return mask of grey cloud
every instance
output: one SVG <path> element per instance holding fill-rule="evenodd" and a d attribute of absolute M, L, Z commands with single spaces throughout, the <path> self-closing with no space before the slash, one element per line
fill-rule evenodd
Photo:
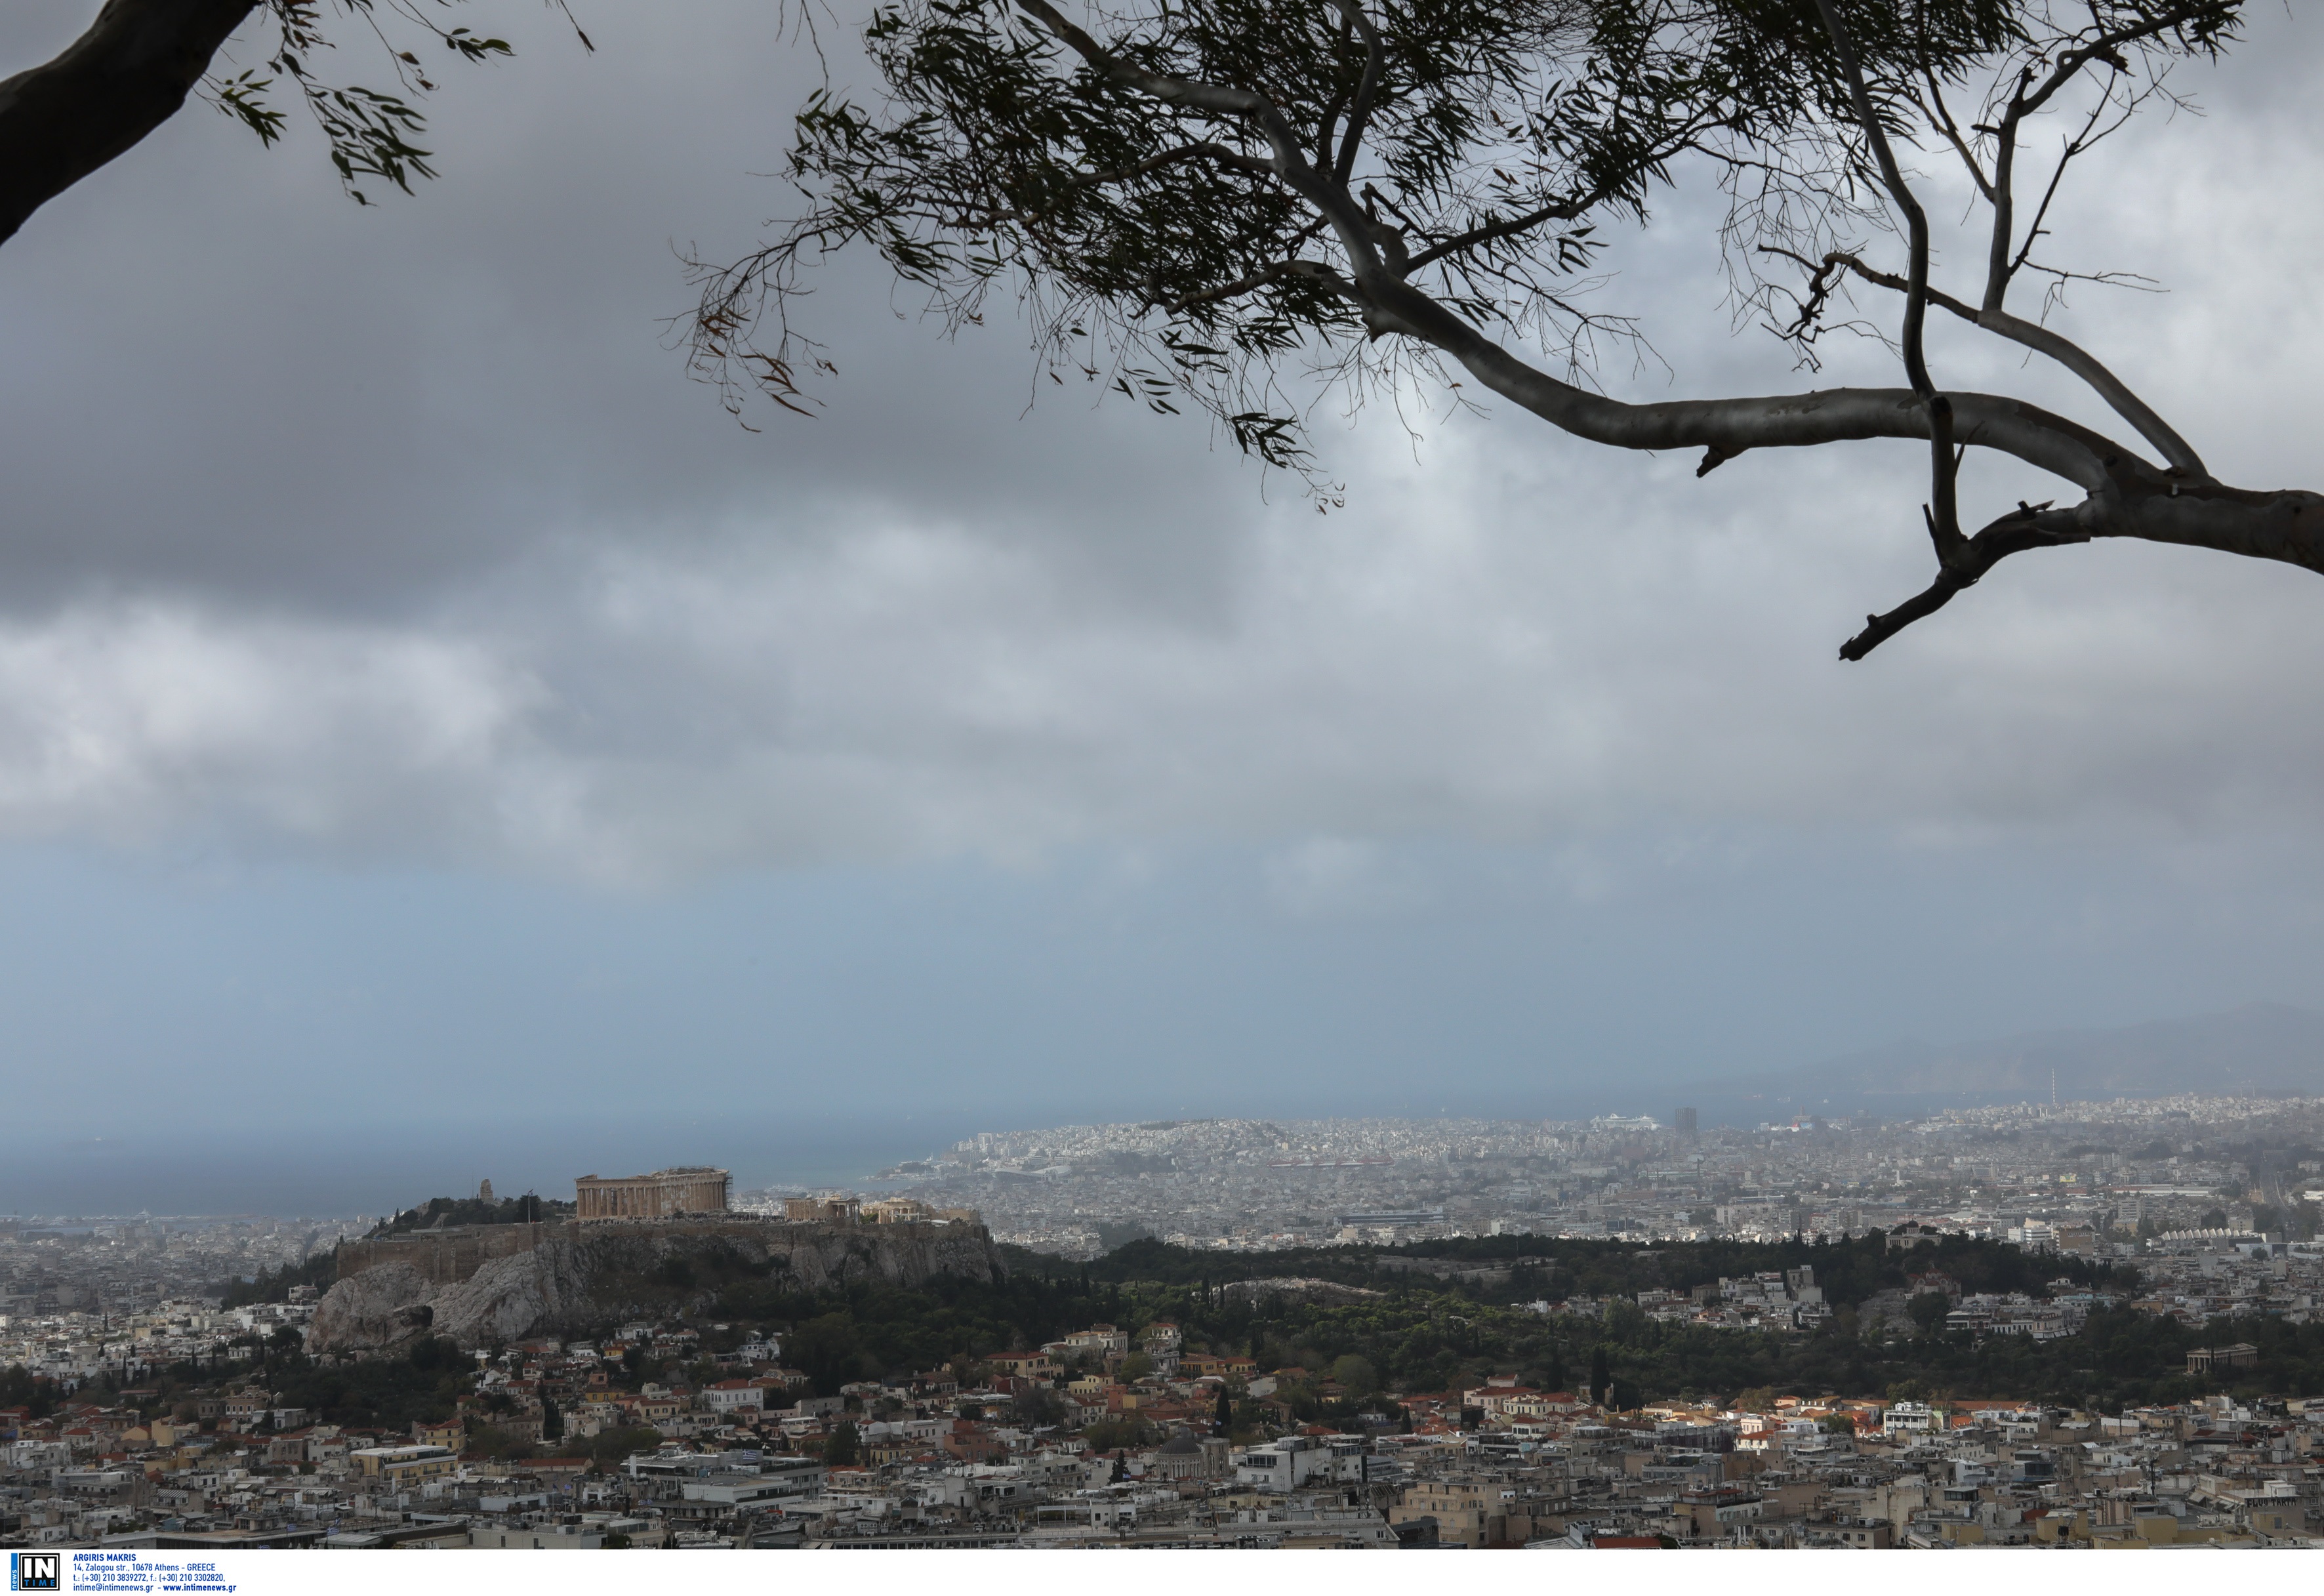
<path fill-rule="evenodd" d="M 1381 412 L 1323 439 L 1350 480 L 1351 508 L 1325 518 L 1179 425 L 1051 392 L 1027 419 L 1032 368 L 1006 326 L 942 342 L 863 261 L 835 268 L 814 309 L 844 373 L 824 419 L 742 432 L 684 375 L 656 320 L 685 302 L 671 240 L 739 248 L 783 195 L 764 179 L 808 69 L 761 7 L 590 17 L 604 51 L 586 61 L 521 7 L 526 58 L 483 74 L 449 73 L 437 112 L 447 178 L 365 212 L 338 198 L 311 147 L 262 154 L 221 119 L 193 113 L 45 212 L 0 257 L 0 450 L 12 486 L 0 558 L 0 829 L 22 838 L 229 834 L 244 845 L 441 858 L 629 881 L 812 859 L 991 855 L 1176 836 L 1288 838 L 1275 873 L 1281 901 L 1323 909 L 1388 891 L 1329 850 L 1413 833 L 1580 840 L 1632 826 L 1877 825 L 1926 845 L 2070 825 L 2174 837 L 2318 819 L 2319 591 L 2307 574 L 2154 548 L 2070 549 L 2020 560 L 1860 668 L 1832 661 L 1840 637 L 1925 580 L 1910 449 L 1738 460 L 1698 483 L 1688 461 L 1599 455 L 1512 413 L 1433 425 L 1417 452 Z M 2316 60 L 2317 24 L 2276 20 L 2211 91 L 2212 120 L 2124 147 L 2138 204 L 2077 199 L 2076 251 L 2168 278 L 2167 299 L 2077 295 L 2070 322 L 2163 400 L 2224 475 L 2259 487 L 2310 478 L 2318 217 L 2279 197 L 2316 189 L 2324 151 L 2294 60 Z M 1628 241 L 1609 300 L 1651 311 L 1677 374 L 1609 373 L 1638 393 L 1799 385 L 1768 339 L 1729 339 L 1697 194 L 1673 200 L 1674 232 Z M 2054 380 L 1946 335 L 1935 353 L 1951 380 L 2028 382 L 2096 425 L 2107 420 Z M 2022 473 L 1979 466 L 1969 509 L 2051 492 Z M 1837 351 L 1825 382 L 1894 379 L 1870 346 Z"/>
<path fill-rule="evenodd" d="M 1084 509 L 1139 478 L 1142 436 L 1119 443 L 1130 417 L 1089 417 L 1076 396 L 1046 404 L 1047 441 L 1016 424 L 1035 374 L 1020 348 L 987 337 L 949 351 L 859 262 L 828 273 L 815 310 L 847 374 L 828 420 L 749 433 L 731 422 L 667 345 L 667 318 L 687 306 L 678 249 L 741 250 L 787 191 L 761 174 L 779 163 L 786 117 L 813 82 L 813 62 L 769 7 L 731 4 L 667 14 L 629 8 L 590 22 L 602 51 L 586 59 L 536 5 L 483 5 L 478 13 L 525 48 L 514 63 L 444 73 L 430 134 L 445 176 L 363 209 L 344 199 L 311 137 L 264 151 L 226 119 L 193 106 L 137 149 L 46 208 L 0 257 L 0 438 L 13 487 L 0 576 L 10 604 L 41 605 L 77 588 L 159 586 L 215 597 L 374 615 L 410 609 L 558 540 L 598 538 L 671 546 L 745 516 L 802 531 L 801 506 L 871 484 L 930 506 L 970 504 L 1014 536 L 1089 542 Z M 1182 530 L 1166 565 L 1126 546 L 1109 558 L 1168 601 L 1208 602 L 1171 568 L 1216 538 Z M 1179 484 L 1213 513 L 1249 503 L 1231 474 L 1213 490 Z M 333 65 L 359 78 L 366 62 L 352 40 Z M 21 18 L 0 49 L 36 56 Z"/>

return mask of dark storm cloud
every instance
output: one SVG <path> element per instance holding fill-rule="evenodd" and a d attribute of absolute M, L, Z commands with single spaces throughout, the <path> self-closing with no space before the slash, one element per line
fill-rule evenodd
<path fill-rule="evenodd" d="M 810 312 L 844 369 L 823 419 L 737 429 L 667 346 L 662 318 L 687 303 L 674 245 L 739 251 L 787 196 L 769 179 L 813 63 L 762 5 L 593 14 L 591 59 L 530 5 L 485 14 L 523 49 L 515 63 L 447 73 L 433 110 L 445 178 L 364 210 L 342 199 L 310 139 L 269 152 L 198 107 L 42 212 L 0 255 L 0 454 L 10 486 L 0 557 L 0 828 L 23 837 L 231 835 L 236 846 L 446 858 L 625 880 L 835 856 L 1032 855 L 1056 845 L 1230 835 L 1283 848 L 1269 878 L 1308 909 L 1406 890 L 1360 880 L 1373 839 L 1439 833 L 1556 839 L 1640 826 L 1871 824 L 1932 845 L 2097 823 L 2134 837 L 2316 818 L 2318 592 L 2303 573 L 2154 548 L 2073 549 L 2022 559 L 1862 668 L 1831 661 L 1838 638 L 1926 579 L 1909 448 L 1742 458 L 1698 484 L 1688 461 L 1605 455 L 1510 413 L 1438 426 L 1416 447 L 1379 413 L 1322 438 L 1351 504 L 1323 519 L 1185 423 L 1047 392 L 1006 325 L 943 341 L 865 259 L 825 272 Z M 2264 487 L 2310 478 L 2318 214 L 2281 201 L 2324 175 L 2312 95 L 2317 25 L 2263 17 L 2263 37 L 2205 91 L 2210 122 L 2150 130 L 2110 152 L 2061 222 L 2077 263 L 2153 272 L 2170 298 L 2078 296 L 2066 319 L 2159 399 L 2229 479 Z M 1610 300 L 1646 314 L 1674 369 L 1609 370 L 1609 386 L 1652 395 L 1895 378 L 1868 344 L 1807 379 L 1760 335 L 1728 338 L 1702 193 L 1670 200 L 1671 231 L 1621 240 Z M 2103 424 L 2064 383 L 1939 330 L 1932 353 L 1949 382 L 2009 381 Z M 0 51 L 27 60 L 71 33 L 86 7 L 49 3 L 9 14 Z M 2024 473 L 1980 462 L 1967 483 L 1969 512 L 2053 491 Z"/>
<path fill-rule="evenodd" d="M 666 14 L 623 7 L 588 23 L 602 51 L 588 58 L 534 5 L 482 5 L 478 15 L 523 47 L 515 63 L 446 72 L 429 108 L 442 179 L 361 209 L 343 198 L 309 129 L 266 152 L 238 126 L 198 106 L 42 211 L 0 259 L 10 503 L 0 578 L 15 606 L 40 605 L 79 586 L 145 586 L 374 615 L 426 602 L 545 543 L 598 537 L 678 549 L 745 519 L 759 536 L 837 535 L 866 502 L 913 503 L 1029 537 L 1070 522 L 1078 541 L 1105 540 L 1088 511 L 1145 475 L 1184 470 L 1198 434 L 1148 447 L 1149 432 L 1053 401 L 1063 432 L 1040 439 L 1017 425 L 1034 373 L 1020 346 L 993 338 L 944 351 L 863 261 L 825 274 L 813 314 L 849 370 L 831 419 L 750 434 L 730 422 L 668 346 L 666 319 L 689 302 L 676 249 L 741 250 L 788 190 L 760 173 L 779 164 L 788 115 L 815 80 L 814 60 L 765 6 L 724 5 Z M 88 8 L 57 2 L 11 13 L 0 58 L 36 58 Z M 1174 566 L 1216 557 L 1216 540 L 1183 530 L 1162 562 L 1123 540 L 1105 556 L 1170 593 Z M 1213 494 L 1192 487 L 1193 527 L 1252 503 L 1229 470 Z M 352 35 L 327 66 L 357 81 L 378 65 Z"/>

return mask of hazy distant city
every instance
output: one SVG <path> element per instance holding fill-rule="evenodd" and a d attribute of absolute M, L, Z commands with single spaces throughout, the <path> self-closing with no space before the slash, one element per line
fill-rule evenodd
<path fill-rule="evenodd" d="M 1683 1127 L 1685 1112 L 1565 1122 L 1476 1119 L 1262 1121 L 1228 1118 L 990 1131 L 867 1175 L 856 1186 L 752 1187 L 735 1195 L 738 1210 L 779 1213 L 785 1198 L 812 1194 L 872 1198 L 897 1193 L 978 1209 L 997 1241 L 1079 1261 L 1140 1235 L 1194 1248 L 1253 1250 L 1523 1233 L 1565 1239 L 1766 1240 L 1929 1222 L 1969 1235 L 2008 1239 L 2029 1224 L 2078 1250 L 2215 1223 L 2300 1241 L 2312 1238 L 2324 1195 L 2324 1165 L 2255 1158 L 2248 1144 L 2324 1147 L 2324 1097 L 2188 1096 L 2108 1102 L 1996 1105 L 1889 1121 L 1800 1117 L 1751 1127 Z M 166 1298 L 198 1297 L 305 1259 L 377 1224 L 380 1215 L 282 1218 L 138 1215 L 0 1215 L 0 1315 L 131 1313 Z"/>
<path fill-rule="evenodd" d="M 878 1173 L 878 1185 L 978 1206 L 998 1240 L 1073 1259 L 1093 1258 L 1134 1232 L 1194 1247 L 1261 1249 L 1524 1232 L 1563 1238 L 1702 1239 L 1853 1233 L 1916 1219 L 1995 1238 L 2033 1222 L 2092 1245 L 2113 1232 L 2192 1228 L 2214 1212 L 2236 1229 L 2304 1232 L 2302 1193 L 2324 1185 L 2313 1159 L 2282 1167 L 2232 1150 L 2255 1136 L 2324 1144 L 2324 1099 L 2188 1096 L 2135 1102 L 1989 1107 L 1890 1122 L 1799 1119 L 1749 1128 L 1692 1128 L 1688 1110 L 1656 1119 L 1607 1117 L 1574 1123 L 1475 1120 L 1186 1121 L 987 1133 Z"/>

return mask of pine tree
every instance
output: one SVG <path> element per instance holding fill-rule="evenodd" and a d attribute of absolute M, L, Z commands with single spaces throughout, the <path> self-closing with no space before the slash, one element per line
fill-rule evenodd
<path fill-rule="evenodd" d="M 852 1421 L 842 1420 L 833 1429 L 825 1443 L 824 1455 L 825 1464 L 832 1467 L 851 1466 L 859 1462 L 858 1429 Z"/>

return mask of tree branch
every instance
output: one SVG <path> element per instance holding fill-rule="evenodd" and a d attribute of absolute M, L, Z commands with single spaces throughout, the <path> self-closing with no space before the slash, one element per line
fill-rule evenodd
<path fill-rule="evenodd" d="M 2161 36 L 2190 23 L 2233 13 L 2235 5 L 2218 0 L 2193 0 L 2146 16 L 2135 25 L 2095 33 L 2088 42 L 2057 52 L 2049 76 L 2034 88 L 2033 64 L 2022 68 L 2007 112 L 1993 131 L 1997 143 L 1992 200 L 1996 215 L 1984 304 L 1990 309 L 2000 310 L 2016 267 L 2011 264 L 2014 233 L 2013 173 L 2018 131 L 2025 117 L 2037 112 L 2095 60 L 2121 68 L 2121 46 Z"/>
<path fill-rule="evenodd" d="M 1193 82 L 1148 71 L 1118 59 L 1044 0 L 1016 0 L 1016 5 L 1104 77 L 1134 88 L 1163 102 L 1237 116 L 1259 115 L 1277 111 L 1271 101 L 1254 92 Z"/>
<path fill-rule="evenodd" d="M 1868 438 L 1927 439 L 1931 419 L 1920 396 L 1906 390 L 1838 389 L 1790 395 L 1628 403 L 1563 382 L 1520 360 L 1416 287 L 1363 283 L 1372 322 L 1441 348 L 1490 390 L 1574 437 L 1612 447 L 1641 450 L 1703 449 L 1705 470 L 1752 448 L 1803 447 Z M 2075 513 L 2087 536 L 2135 538 L 2280 561 L 2324 574 L 2324 494 L 2300 490 L 2253 491 L 2176 476 L 2074 421 L 2009 397 L 1958 392 L 1950 396 L 1960 435 L 1969 445 L 1997 450 L 2072 483 L 2089 496 Z"/>
<path fill-rule="evenodd" d="M 1942 608 L 1956 594 L 1974 585 L 2002 558 L 2033 549 L 2085 542 L 2091 535 L 2078 511 L 2054 511 L 2047 504 L 2035 506 L 2023 503 L 1964 541 L 1960 558 L 1944 565 L 1930 587 L 1884 615 L 1868 615 L 1866 628 L 1840 647 L 1841 660 L 1858 662 L 1883 641 L 1915 622 Z"/>
<path fill-rule="evenodd" d="M 1097 186 L 1121 182 L 1182 161 L 1202 157 L 1246 172 L 1273 174 L 1273 163 L 1262 158 L 1234 151 L 1211 141 L 1199 141 L 1153 155 L 1126 167 L 1108 171 L 1074 174 L 1070 182 L 1075 187 Z"/>
<path fill-rule="evenodd" d="M 2037 240 L 2044 235 L 2043 224 L 2071 161 L 2087 147 L 2109 103 L 2103 97 L 2092 111 L 2080 134 L 2066 143 L 2026 232 L 2023 244 L 2007 264 L 2003 288 L 2024 268 Z"/>
<path fill-rule="evenodd" d="M 0 82 L 0 242 L 11 237 L 40 206 L 130 149 L 180 109 L 217 51 L 255 7 L 255 0 L 106 0 L 88 31 L 53 60 Z"/>
<path fill-rule="evenodd" d="M 1368 321 L 1375 332 L 1397 332 L 1445 351 L 1493 390 L 1571 434 L 1616 447 L 1643 449 L 1714 448 L 1729 457 L 1753 447 L 1792 447 L 1871 438 L 1929 438 L 1932 425 L 1923 393 L 1887 390 L 1844 390 L 1786 396 L 1629 404 L 1562 382 L 1519 360 L 1430 296 L 1382 268 L 1369 217 L 1310 167 L 1277 108 L 1261 95 L 1154 74 L 1119 60 L 1043 0 L 1014 2 L 1103 75 L 1162 101 L 1259 121 L 1276 152 L 1276 171 L 1329 221 L 1350 256 Z M 1952 406 L 1972 442 L 2010 454 L 2093 493 L 2108 487 L 2118 473 L 2161 475 L 2111 441 L 2064 419 L 2013 400 L 1962 393 Z M 2316 568 L 2324 569 L 2324 549 L 2319 549 Z"/>
<path fill-rule="evenodd" d="M 1988 177 L 1950 112 L 1934 73 L 1923 62 L 1923 69 L 1931 94 L 1923 108 L 1931 123 L 1941 131 L 1962 161 L 1980 195 L 1991 202 L 1997 193 L 1992 180 Z"/>
<path fill-rule="evenodd" d="M 2131 537 L 2273 559 L 2324 573 L 2324 496 L 2302 492 L 2250 493 L 2210 481 L 2181 440 L 2071 342 L 1998 312 L 1977 310 L 1931 288 L 1927 220 L 1904 180 L 1882 116 L 1905 110 L 1904 98 L 1876 108 L 1863 71 L 1838 32 L 1865 142 L 1858 144 L 1846 111 L 1830 145 L 1836 164 L 1800 179 L 1848 186 L 1847 198 L 1825 198 L 1856 214 L 1868 168 L 1914 232 L 1912 272 L 1901 280 L 1846 267 L 1906 294 L 1910 326 L 1905 366 L 1912 386 L 1631 404 L 1557 378 L 1485 333 L 1512 298 L 1537 309 L 1546 299 L 1544 283 L 1505 263 L 1499 243 L 1581 205 L 1533 188 L 1525 215 L 1479 223 L 1480 207 L 1460 180 L 1414 203 L 1406 188 L 1392 202 L 1366 189 L 1361 203 L 1335 178 L 1346 144 L 1315 130 L 1308 112 L 1328 98 L 1333 125 L 1356 97 L 1351 46 L 1358 26 L 1339 1 L 1305 20 L 1314 51 L 1282 78 L 1242 47 L 1271 61 L 1278 46 L 1270 35 L 1217 48 L 1190 22 L 1186 54 L 1155 59 L 1216 60 L 1218 82 L 1193 81 L 1146 69 L 1143 55 L 1115 56 L 1061 15 L 1052 0 L 1011 0 L 1028 23 L 1006 42 L 1010 91 L 999 109 L 959 113 L 936 95 L 961 86 L 945 77 L 921 101 L 890 151 L 812 152 L 797 165 L 826 179 L 838 193 L 826 210 L 877 241 L 906 280 L 937 283 L 955 318 L 967 316 L 996 274 L 993 262 L 889 223 L 894 216 L 916 216 L 921 190 L 891 173 L 931 168 L 927 189 L 944 197 L 1001 188 L 1019 168 L 983 152 L 984 138 L 1051 152 L 1055 182 L 1065 183 L 1202 131 L 1239 150 L 1267 149 L 1275 182 L 1188 181 L 1184 204 L 1175 186 L 1137 186 L 1131 215 L 1062 243 L 1015 241 L 1037 291 L 1055 285 L 1075 299 L 1050 324 L 1058 337 L 1089 302 L 1101 305 L 1125 343 L 1149 337 L 1145 313 L 1177 303 L 1182 311 L 1296 281 L 1298 292 L 1272 294 L 1265 307 L 1202 312 L 1192 319 L 1231 332 L 1234 347 L 1217 351 L 1160 333 L 1163 344 L 1219 364 L 1221 389 L 1205 399 L 1243 441 L 1252 429 L 1279 442 L 1289 421 L 1254 402 L 1239 358 L 1266 368 L 1312 334 L 1329 342 L 1351 330 L 1350 303 L 1373 337 L 1392 334 L 1419 347 L 1370 356 L 1344 351 L 1349 365 L 1380 373 L 1458 364 L 1472 382 L 1578 438 L 1629 450 L 1698 449 L 1704 471 L 1748 449 L 1813 446 L 1868 438 L 1911 439 L 1928 447 L 1936 487 L 1928 514 L 1940 549 L 1939 579 L 1929 590 L 1849 643 L 1853 659 L 1977 580 L 1997 560 L 2022 550 L 2100 537 Z M 2094 430 L 2006 395 L 1936 392 L 1922 346 L 1930 301 L 2077 370 L 2171 459 L 2172 470 Z M 2072 512 L 2024 509 L 1965 538 L 1951 499 L 1959 455 L 1971 447 L 1997 450 L 2073 484 L 2082 497 Z M 1049 82 L 1102 108 L 1113 95 L 1091 92 L 1093 78 L 1148 101 L 1123 119 L 1130 152 L 1068 130 L 1056 132 L 1033 115 Z M 1385 161 L 1451 160 L 1471 142 L 1461 130 L 1407 135 L 1379 123 L 1376 106 L 1368 137 Z M 1631 178 L 1683 115 L 1636 130 L 1625 102 L 1606 113 Z M 958 155 L 922 139 L 922 121 L 966 116 L 956 136 L 971 148 Z M 1455 282 L 1436 295 L 1409 279 L 1411 266 L 1445 262 Z M 1518 286 L 1516 294 L 1459 291 L 1456 281 L 1470 269 Z M 2088 50 L 2091 32 L 2049 41 L 2036 68 L 2047 71 L 2064 45 Z M 1397 48 L 1387 57 L 1389 84 L 1406 66 L 1406 13 L 1397 14 Z M 1461 26 L 1489 32 L 1502 13 L 1480 0 Z M 1406 235 L 1386 223 L 1392 215 L 1431 249 L 1416 260 L 1395 246 Z M 2007 82 L 1987 105 L 2031 104 L 2036 84 L 2009 93 Z M 885 66 L 895 81 L 910 81 L 919 67 L 900 56 Z M 2200 51 L 2214 31 L 2207 20 L 2177 46 Z M 1122 267 L 1141 250 L 1156 253 L 1142 278 Z M 1816 271 L 1820 293 L 1843 269 L 1830 260 Z M 790 282 L 760 278 L 756 289 L 781 297 Z M 951 28 L 957 14 L 941 6 L 927 25 Z M 1268 95 L 1223 85 L 1248 81 L 1275 85 Z M 826 135 L 835 143 L 858 131 L 852 121 Z M 1489 102 L 1493 125 L 1506 133 L 1511 124 Z M 2185 6 L 2171 14 L 2211 16 L 2212 9 Z M 1818 1 L 1835 24 L 1840 14 L 1832 0 Z M 945 272 L 959 274 L 957 290 L 944 287 Z M 1434 229 L 1456 226 L 1469 230 L 1449 238 Z M 1237 208 L 1217 211 L 1222 194 Z"/>
<path fill-rule="evenodd" d="M 1407 275 L 1445 258 L 1499 239 L 1522 234 L 1548 222 L 1578 219 L 1614 195 L 1618 180 L 1609 178 L 1582 195 L 1554 201 L 1523 215 L 1484 225 L 1438 241 L 1406 262 L 1405 271 Z M 1691 124 L 1660 144 L 1659 160 L 1686 146 L 1701 129 Z"/>
<path fill-rule="evenodd" d="M 1503 237 L 1521 234 L 1549 221 L 1573 220 L 1588 208 L 1571 201 L 1560 201 L 1518 217 L 1473 228 L 1434 244 L 1410 258 L 1406 271 L 1417 271 L 1445 257 Z"/>
<path fill-rule="evenodd" d="M 2002 309 L 2012 274 L 2009 263 L 2015 232 L 2015 167 L 2018 130 L 2024 113 L 2024 97 L 2032 69 L 2023 69 L 2013 89 L 2010 107 L 1995 134 L 1997 141 L 1990 201 L 1994 214 L 1988 250 L 1988 263 L 1983 305 L 1996 311 Z"/>
<path fill-rule="evenodd" d="M 1353 287 L 1326 263 L 1299 258 L 1272 263 L 1235 280 L 1187 294 L 1162 307 L 1173 316 L 1195 306 L 1222 301 L 1251 292 L 1288 277 L 1302 277 L 1344 297 L 1355 298 Z"/>
<path fill-rule="evenodd" d="M 1292 127 L 1275 103 L 1261 94 L 1152 73 L 1116 58 L 1044 0 L 1014 0 L 1019 8 L 1037 20 L 1104 77 L 1135 88 L 1162 102 L 1257 121 L 1273 151 L 1275 172 L 1329 219 L 1353 267 L 1358 281 L 1367 285 L 1393 280 L 1382 265 L 1373 225 L 1343 188 L 1328 182 L 1307 161 Z"/>
<path fill-rule="evenodd" d="M 2191 475 L 2207 477 L 2209 473 L 2191 446 L 2091 354 L 2052 329 L 2000 310 L 1975 309 L 1932 287 L 1926 291 L 1929 301 L 1980 328 L 2051 357 L 2078 376 L 2163 456 L 2168 464 Z M 1826 264 L 1841 264 L 1862 280 L 1899 292 L 1908 289 L 1905 280 L 1870 268 L 1854 254 L 1835 251 L 1825 256 Z M 1787 251 L 1775 251 L 1806 265 L 1810 263 Z"/>
<path fill-rule="evenodd" d="M 2093 60 L 2121 69 L 2121 48 L 2180 30 L 2190 23 L 2227 20 L 2238 9 L 2239 0 L 2188 0 L 2181 4 L 2147 14 L 2134 25 L 2093 33 L 2088 42 L 2057 53 L 2052 71 L 2039 88 L 2019 101 L 2024 115 L 2038 111 Z"/>
<path fill-rule="evenodd" d="M 1965 540 L 1960 528 L 1957 505 L 1958 457 L 1953 442 L 1953 413 L 1950 401 L 1935 391 L 1925 364 L 1923 337 L 1928 293 L 1930 233 L 1925 213 L 1904 179 L 1874 108 L 1859 63 L 1833 0 L 1816 1 L 1849 88 L 1857 116 L 1874 152 L 1886 186 L 1907 219 L 1910 248 L 1909 271 L 1903 332 L 1904 359 L 1908 377 L 1929 412 L 1933 512 L 1929 517 L 1929 528 L 1941 564 L 1950 568 L 1960 556 Z"/>
<path fill-rule="evenodd" d="M 1366 50 L 1366 64 L 1348 115 L 1348 122 L 1332 168 L 1332 180 L 1343 189 L 1351 180 L 1354 165 L 1385 71 L 1385 48 L 1379 33 L 1364 11 L 1360 0 L 1333 0 L 1336 6 L 1362 38 Z"/>

